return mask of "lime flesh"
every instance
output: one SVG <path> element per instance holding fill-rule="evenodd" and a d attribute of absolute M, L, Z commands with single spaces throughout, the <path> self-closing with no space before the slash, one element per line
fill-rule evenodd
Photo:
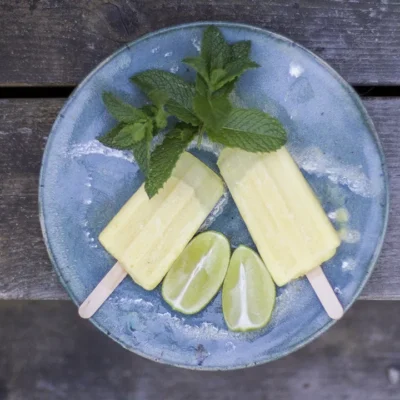
<path fill-rule="evenodd" d="M 195 237 L 183 251 L 174 263 L 165 278 L 162 287 L 162 294 L 165 301 L 174 309 L 186 314 L 193 314 L 204 308 L 212 299 L 218 291 L 222 284 L 229 264 L 230 252 L 230 248 L 229 243 L 225 236 L 217 232 L 209 231 Z"/>
<path fill-rule="evenodd" d="M 258 255 L 252 250 L 244 246 L 239 246 L 234 252 L 231 259 L 224 283 L 222 293 L 222 301 L 224 317 L 229 329 L 233 331 L 246 331 L 258 329 L 264 327 L 270 320 L 275 303 L 276 293 L 275 285 L 266 267 Z"/>

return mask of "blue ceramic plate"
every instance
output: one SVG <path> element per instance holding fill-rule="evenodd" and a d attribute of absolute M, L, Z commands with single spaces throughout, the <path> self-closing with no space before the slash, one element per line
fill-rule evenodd
<path fill-rule="evenodd" d="M 257 107 L 274 115 L 283 123 L 289 134 L 289 149 L 317 194 L 330 218 L 342 235 L 343 242 L 334 258 L 324 265 L 324 270 L 346 310 L 353 303 L 370 275 L 380 250 L 387 221 L 388 200 L 387 183 L 383 154 L 374 128 L 359 98 L 340 76 L 316 56 L 288 39 L 264 30 L 239 24 L 217 23 L 229 41 L 248 40 L 252 41 L 252 58 L 263 67 L 244 74 L 232 101 L 247 107 Z M 115 124 L 100 100 L 103 90 L 111 91 L 138 106 L 143 105 L 144 97 L 128 80 L 133 74 L 151 68 L 161 68 L 192 80 L 194 74 L 181 63 L 181 58 L 198 54 L 202 32 L 206 24 L 196 23 L 166 29 L 144 37 L 122 48 L 95 69 L 81 84 L 68 101 L 57 118 L 48 141 L 42 165 L 40 199 L 42 228 L 50 256 L 61 281 L 76 304 L 81 304 L 115 262 L 97 241 L 99 233 L 140 185 L 144 179 L 129 154 L 105 148 L 95 139 Z M 229 369 L 246 367 L 270 361 L 288 354 L 314 339 L 334 323 L 327 316 L 306 280 L 299 279 L 278 290 L 276 306 L 270 324 L 262 330 L 250 333 L 233 333 L 228 331 L 223 318 L 220 293 L 200 314 L 188 317 L 173 311 L 163 300 L 159 288 L 148 293 L 127 278 L 91 321 L 101 330 L 126 348 L 151 359 L 179 366 L 198 369 Z M 207 222 L 207 227 L 225 234 L 234 248 L 241 244 L 254 245 L 231 197 L 227 194 Z M 216 171 L 216 155 L 212 147 L 206 147 L 192 152 Z"/>

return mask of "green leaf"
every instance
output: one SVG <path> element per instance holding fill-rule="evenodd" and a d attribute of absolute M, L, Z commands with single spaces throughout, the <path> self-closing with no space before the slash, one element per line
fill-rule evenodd
<path fill-rule="evenodd" d="M 231 45 L 231 61 L 237 60 L 240 59 L 248 59 L 250 54 L 251 46 L 251 41 L 240 41 Z"/>
<path fill-rule="evenodd" d="M 158 107 L 155 106 L 151 104 L 144 105 L 146 106 L 141 107 L 141 109 L 148 117 L 153 118 L 158 111 Z"/>
<path fill-rule="evenodd" d="M 121 148 L 113 143 L 114 139 L 116 136 L 125 125 L 126 124 L 120 123 L 114 127 L 104 135 L 98 138 L 98 139 L 103 145 L 120 150 L 122 150 L 125 148 Z"/>
<path fill-rule="evenodd" d="M 167 103 L 169 96 L 165 91 L 157 89 L 153 89 L 155 90 L 150 90 L 147 94 L 152 103 L 158 107 L 162 107 L 163 106 Z"/>
<path fill-rule="evenodd" d="M 114 147 L 118 147 L 120 149 L 125 150 L 130 149 L 134 141 L 131 134 L 130 130 L 132 126 L 133 125 L 128 125 L 122 129 L 118 133 L 114 138 L 112 143 Z"/>
<path fill-rule="evenodd" d="M 185 122 L 197 126 L 200 122 L 193 111 L 193 98 L 195 93 L 195 89 L 194 85 L 187 82 L 178 76 L 174 74 L 161 70 L 148 70 L 132 76 L 131 80 L 136 84 L 147 94 L 155 90 L 163 93 L 167 96 L 166 109 L 169 113 L 175 116 Z"/>
<path fill-rule="evenodd" d="M 169 114 L 165 111 L 163 107 L 159 107 L 152 105 L 146 105 L 142 107 L 141 106 L 141 110 L 146 113 L 147 116 L 153 121 L 156 133 L 157 132 L 158 132 L 166 127 L 168 122 L 168 118 Z"/>
<path fill-rule="evenodd" d="M 142 140 L 137 142 L 132 145 L 132 149 L 134 157 L 142 173 L 147 177 L 149 172 L 150 166 L 150 152 L 151 144 L 153 136 L 153 131 L 152 133 L 153 128 L 152 124 L 149 120 L 149 122 L 145 124 L 145 135 Z"/>
<path fill-rule="evenodd" d="M 197 132 L 197 129 L 187 124 L 178 124 L 175 128 L 165 136 L 164 141 L 158 146 L 155 149 L 151 155 L 150 162 L 150 169 L 145 184 L 145 189 L 150 199 L 163 187 L 165 182 L 169 179 L 178 160 L 183 151 L 185 150 Z"/>
<path fill-rule="evenodd" d="M 231 50 L 229 45 L 228 45 L 219 29 L 214 26 L 210 26 L 205 29 L 203 36 L 201 50 L 201 56 L 205 61 L 207 65 L 209 73 L 210 72 L 215 69 L 223 68 L 225 64 L 229 61 L 231 54 Z"/>
<path fill-rule="evenodd" d="M 231 62 L 227 64 L 225 68 L 226 74 L 217 82 L 214 85 L 215 90 L 222 88 L 226 84 L 234 80 L 240 76 L 249 69 L 258 68 L 259 66 L 258 64 L 250 60 L 246 59 L 240 59 Z"/>
<path fill-rule="evenodd" d="M 285 130 L 280 122 L 275 118 L 257 109 L 243 109 L 237 108 L 231 112 L 228 119 L 221 130 L 208 130 L 207 132 L 211 140 L 225 145 L 229 147 L 236 147 L 251 152 L 268 152 L 277 150 L 285 144 L 287 139 Z"/>
<path fill-rule="evenodd" d="M 223 96 L 227 97 L 234 89 L 238 78 L 235 78 L 221 87 L 221 88 L 217 90 L 213 93 L 213 97 L 218 97 Z"/>
<path fill-rule="evenodd" d="M 207 82 L 208 82 L 209 78 L 208 68 L 207 63 L 202 57 L 188 57 L 184 59 L 183 58 L 182 62 L 190 66 Z"/>
<path fill-rule="evenodd" d="M 229 62 L 226 63 L 224 67 L 225 74 L 220 74 L 219 79 L 212 80 L 212 91 L 219 91 L 216 95 L 229 94 L 233 90 L 238 78 L 249 69 L 259 67 L 259 65 L 251 60 L 249 58 L 251 47 L 251 41 L 241 41 L 235 43 L 230 46 L 231 52 L 231 56 Z"/>
<path fill-rule="evenodd" d="M 164 107 L 157 107 L 153 105 L 149 104 L 147 104 L 140 109 L 143 110 L 143 111 L 153 122 L 157 132 L 163 129 L 167 126 L 168 122 L 168 115 L 169 115 L 164 109 Z"/>
<path fill-rule="evenodd" d="M 224 90 L 217 94 L 217 97 L 225 94 L 229 94 L 233 89 L 237 78 L 249 69 L 258 67 L 259 65 L 249 59 L 251 45 L 251 41 L 241 41 L 229 46 L 220 31 L 215 26 L 210 26 L 204 32 L 201 50 L 201 57 L 191 58 L 189 62 L 203 78 L 207 83 L 209 87 L 209 91 L 212 93 L 223 88 L 224 86 L 233 81 L 234 83 L 230 85 Z"/>
<path fill-rule="evenodd" d="M 196 76 L 196 84 L 195 82 L 196 91 L 198 94 L 206 96 L 207 95 L 209 90 L 206 82 L 198 73 Z"/>
<path fill-rule="evenodd" d="M 137 163 L 141 171 L 145 177 L 149 174 L 148 173 L 150 166 L 150 147 L 151 143 L 149 143 L 145 138 L 140 141 L 136 143 L 132 146 L 132 150 L 135 160 Z"/>
<path fill-rule="evenodd" d="M 188 123 L 194 126 L 198 126 L 201 122 L 196 115 L 193 109 L 191 108 L 182 107 L 182 105 L 178 102 L 174 100 L 170 99 L 167 104 L 166 108 L 169 113 L 185 123 Z"/>
<path fill-rule="evenodd" d="M 103 101 L 109 112 L 112 116 L 120 122 L 129 123 L 137 122 L 141 120 L 146 119 L 146 115 L 140 110 L 124 102 L 109 92 L 103 92 Z"/>
<path fill-rule="evenodd" d="M 195 111 L 198 116 L 204 123 L 206 127 L 215 130 L 219 130 L 225 123 L 231 111 L 232 107 L 229 100 L 225 96 L 217 97 L 213 97 L 202 95 L 198 93 L 195 97 L 194 102 L 194 107 Z"/>
<path fill-rule="evenodd" d="M 168 114 L 162 107 L 158 109 L 154 117 L 155 124 L 157 129 L 160 130 L 164 129 L 167 125 Z"/>
<path fill-rule="evenodd" d="M 227 64 L 225 69 L 227 74 L 227 76 L 230 80 L 237 77 L 242 74 L 247 70 L 250 69 L 258 68 L 261 66 L 253 61 L 246 59 L 240 59 L 231 62 Z"/>
<path fill-rule="evenodd" d="M 218 84 L 227 74 L 226 70 L 222 69 L 214 69 L 211 73 L 210 80 L 211 86 L 214 86 Z"/>
<path fill-rule="evenodd" d="M 145 124 L 141 123 L 130 124 L 123 127 L 119 133 L 114 137 L 113 143 L 120 146 L 120 147 L 124 147 L 128 149 L 133 145 L 133 143 L 137 142 L 143 139 L 145 135 Z"/>

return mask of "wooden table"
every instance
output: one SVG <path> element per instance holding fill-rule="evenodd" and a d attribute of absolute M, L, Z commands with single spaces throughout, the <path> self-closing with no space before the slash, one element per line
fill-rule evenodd
<path fill-rule="evenodd" d="M 361 299 L 400 299 L 400 135 L 400 27 L 400 4 L 389 0 L 310 0 L 306 1 L 256 0 L 115 0 L 111 2 L 100 0 L 85 0 L 74 2 L 66 0 L 0 0 L 0 299 L 67 299 L 67 294 L 59 283 L 47 256 L 39 225 L 37 197 L 39 169 L 43 150 L 54 119 L 69 93 L 100 61 L 122 45 L 156 29 L 180 23 L 202 20 L 219 20 L 249 23 L 283 34 L 309 48 L 331 64 L 361 95 L 375 123 L 385 151 L 390 176 L 391 208 L 389 227 L 381 256 L 369 283 L 362 294 Z"/>

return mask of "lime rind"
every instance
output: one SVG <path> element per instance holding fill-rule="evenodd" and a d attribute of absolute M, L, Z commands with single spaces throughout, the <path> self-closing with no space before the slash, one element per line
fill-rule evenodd
<path fill-rule="evenodd" d="M 215 296 L 222 285 L 228 268 L 230 256 L 230 247 L 228 239 L 221 233 L 213 231 L 207 231 L 196 236 L 183 251 L 174 263 L 165 278 L 162 287 L 162 295 L 165 301 L 175 310 L 185 314 L 194 314 L 202 310 Z"/>
<path fill-rule="evenodd" d="M 276 287 L 268 270 L 256 252 L 246 246 L 240 245 L 234 252 L 231 259 L 225 279 L 222 291 L 222 302 L 224 318 L 229 329 L 233 331 L 243 332 L 255 330 L 265 327 L 270 321 L 275 304 L 276 294 Z"/>

